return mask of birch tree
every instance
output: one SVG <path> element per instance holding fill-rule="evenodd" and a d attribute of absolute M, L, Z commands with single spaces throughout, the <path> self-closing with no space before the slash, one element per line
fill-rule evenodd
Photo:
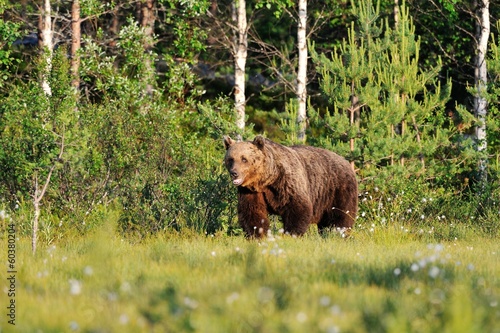
<path fill-rule="evenodd" d="M 155 7 L 155 0 L 144 0 L 137 3 L 137 7 L 138 17 L 140 25 L 144 30 L 144 49 L 146 53 L 151 53 L 153 48 L 153 36 L 155 20 L 155 15 L 154 11 Z M 144 65 L 147 73 L 146 81 L 145 94 L 152 97 L 153 91 L 153 85 L 155 78 L 154 69 L 149 57 L 146 57 L 146 61 Z"/>
<path fill-rule="evenodd" d="M 43 6 L 41 9 L 41 13 L 39 17 L 39 29 L 40 33 L 39 44 L 41 51 L 44 55 L 42 58 L 45 66 L 42 72 L 41 79 L 41 84 L 44 91 L 47 96 L 52 96 L 52 91 L 50 86 L 48 77 L 52 67 L 52 58 L 54 46 L 53 43 L 53 31 L 51 13 L 51 4 L 50 0 L 43 0 Z"/>
<path fill-rule="evenodd" d="M 234 99 L 235 122 L 237 134 L 240 139 L 245 131 L 246 123 L 246 72 L 248 52 L 248 41 L 249 29 L 252 24 L 247 17 L 247 5 L 245 0 L 233 0 L 228 4 L 213 1 L 207 14 L 210 19 L 208 23 L 210 34 L 209 41 L 210 47 L 214 50 L 222 50 L 222 54 L 218 54 L 219 59 L 223 59 L 229 49 L 231 60 L 231 65 L 233 69 L 234 78 L 230 75 L 226 77 L 232 86 L 232 92 Z"/>
<path fill-rule="evenodd" d="M 307 113 L 306 115 L 307 92 L 306 88 L 307 82 L 307 58 L 308 56 L 306 34 L 307 30 L 306 28 L 307 24 L 307 0 L 298 0 L 298 31 L 297 36 L 298 58 L 297 83 L 296 91 L 298 103 L 297 121 L 298 125 L 298 130 L 297 139 L 301 142 L 305 142 L 306 137 Z"/>
<path fill-rule="evenodd" d="M 80 49 L 81 45 L 81 29 L 80 6 L 80 0 L 73 0 L 71 11 L 71 27 L 72 32 L 71 37 L 71 65 L 72 81 L 72 85 L 75 89 L 77 93 L 80 85 L 79 71 L 80 63 L 80 57 L 78 53 Z"/>
<path fill-rule="evenodd" d="M 486 185 L 487 179 L 487 142 L 486 137 L 487 133 L 486 126 L 486 121 L 488 106 L 486 97 L 487 83 L 487 66 L 486 59 L 488 43 L 488 39 L 490 34 L 489 7 L 489 0 L 475 0 L 476 20 L 476 53 L 474 73 L 475 84 L 474 107 L 474 113 L 479 123 L 475 129 L 475 135 L 477 142 L 477 150 L 481 155 L 478 168 L 479 180 L 482 191 Z"/>
<path fill-rule="evenodd" d="M 235 31 L 233 47 L 234 61 L 234 72 L 235 76 L 234 91 L 236 118 L 236 125 L 242 135 L 245 127 L 245 106 L 246 102 L 245 89 L 245 70 L 247 57 L 248 39 L 248 30 L 246 14 L 246 0 L 235 0 L 232 5 L 233 21 L 235 24 Z"/>
<path fill-rule="evenodd" d="M 269 10 L 274 4 L 276 8 L 274 15 L 279 18 L 284 12 L 297 23 L 297 38 L 296 42 L 297 58 L 291 58 L 286 49 L 281 49 L 275 45 L 271 45 L 265 42 L 254 31 L 252 36 L 255 43 L 259 46 L 260 52 L 269 58 L 271 64 L 270 69 L 278 78 L 284 86 L 293 91 L 296 97 L 296 104 L 295 101 L 287 105 L 287 117 L 282 123 L 282 129 L 286 132 L 290 134 L 291 142 L 305 143 L 306 139 L 307 117 L 307 76 L 308 56 L 307 39 L 310 34 L 307 28 L 307 20 L 308 16 L 307 5 L 307 0 L 299 0 L 295 2 L 288 0 L 268 0 L 258 5 L 258 8 L 265 5 Z M 320 19 L 314 24 L 320 26 L 325 18 L 322 13 L 318 15 Z M 285 65 L 283 66 L 276 65 L 277 59 Z M 287 68 L 291 73 L 286 73 L 284 68 Z"/>
<path fill-rule="evenodd" d="M 397 26 L 399 22 L 399 0 L 394 0 L 393 12 L 394 20 L 394 25 Z"/>

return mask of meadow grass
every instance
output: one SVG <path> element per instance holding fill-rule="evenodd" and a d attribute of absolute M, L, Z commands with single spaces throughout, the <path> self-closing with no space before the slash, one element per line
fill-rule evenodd
<path fill-rule="evenodd" d="M 360 332 L 500 332 L 500 248 L 498 240 L 470 231 L 458 231 L 459 237 L 443 241 L 430 232 L 409 231 L 405 225 L 369 226 L 356 228 L 351 238 L 343 239 L 335 233 L 321 238 L 314 229 L 301 239 L 278 234 L 262 241 L 247 241 L 243 237 L 209 236 L 186 232 L 179 234 L 169 232 L 135 243 L 115 233 L 116 217 L 108 216 L 107 222 L 93 233 L 84 237 L 75 235 L 55 244 L 41 246 L 36 255 L 32 255 L 29 239 L 17 239 L 16 326 L 9 325 L 3 312 L 0 322 L 1 332 Z M 6 314 L 6 288 L 2 289 L 1 307 Z M 1 251 L 1 261 L 6 262 L 6 251 Z M 2 271 L 2 287 L 6 280 Z"/>

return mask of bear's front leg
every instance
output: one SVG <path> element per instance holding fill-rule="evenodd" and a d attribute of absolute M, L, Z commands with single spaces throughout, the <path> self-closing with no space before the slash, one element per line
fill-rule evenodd
<path fill-rule="evenodd" d="M 309 202 L 300 202 L 296 201 L 291 203 L 285 208 L 285 212 L 282 216 L 284 227 L 285 233 L 294 236 L 301 236 L 306 232 L 308 228 L 311 223 L 313 210 L 312 209 L 312 204 Z"/>
<path fill-rule="evenodd" d="M 245 232 L 247 238 L 261 238 L 266 236 L 270 225 L 268 218 L 268 214 L 267 205 L 263 193 L 257 192 L 253 192 L 247 189 L 239 187 L 238 192 L 238 215 L 239 223 Z"/>

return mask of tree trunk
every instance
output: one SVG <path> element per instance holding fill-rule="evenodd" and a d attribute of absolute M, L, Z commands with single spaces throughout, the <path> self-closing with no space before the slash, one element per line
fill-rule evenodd
<path fill-rule="evenodd" d="M 71 55 L 71 65 L 72 81 L 72 85 L 75 89 L 77 94 L 80 86 L 79 68 L 80 66 L 80 57 L 78 53 L 80 49 L 81 45 L 81 29 L 80 8 L 80 4 L 79 0 L 73 0 L 71 11 L 71 19 L 72 32 Z"/>
<path fill-rule="evenodd" d="M 245 126 L 245 106 L 246 102 L 245 91 L 245 71 L 247 56 L 247 48 L 248 44 L 247 35 L 246 2 L 245 0 L 236 0 L 233 4 L 233 21 L 235 21 L 237 27 L 234 46 L 235 75 L 234 92 L 236 115 L 236 124 L 242 136 Z"/>
<path fill-rule="evenodd" d="M 145 36 L 152 37 L 154 29 L 155 18 L 154 13 L 154 0 L 145 0 L 139 4 L 141 5 L 140 12 L 140 21 L 141 27 L 143 27 L 145 32 Z M 153 46 L 149 44 L 144 45 L 150 48 Z"/>
<path fill-rule="evenodd" d="M 297 39 L 298 41 L 298 57 L 299 57 L 297 77 L 297 88 L 298 110 L 297 117 L 298 129 L 298 133 L 297 137 L 300 142 L 305 142 L 306 137 L 305 130 L 306 132 L 307 116 L 306 112 L 307 94 L 306 88 L 307 80 L 307 59 L 308 55 L 306 35 L 307 15 L 307 0 L 299 0 L 298 9 L 299 7 L 299 15 Z"/>
<path fill-rule="evenodd" d="M 351 105 L 349 109 L 348 108 L 350 119 L 350 126 L 351 128 L 355 126 L 357 127 L 357 131 L 359 131 L 359 120 L 356 119 L 356 115 L 358 119 L 359 119 L 360 109 L 366 104 L 360 104 L 358 96 L 356 96 L 355 85 L 354 80 L 351 83 Z M 355 137 L 350 137 L 350 148 L 351 158 L 353 158 L 350 163 L 354 172 L 355 170 L 354 152 L 355 148 Z"/>
<path fill-rule="evenodd" d="M 399 23 L 399 0 L 394 0 L 393 15 L 394 13 L 394 23 L 395 27 L 397 27 Z"/>
<path fill-rule="evenodd" d="M 57 158 L 53 163 L 49 171 L 44 183 L 42 187 L 40 188 L 38 180 L 38 174 L 36 171 L 34 178 L 34 192 L 33 196 L 34 212 L 34 216 L 32 230 L 32 253 L 35 254 L 37 246 L 37 238 L 39 222 L 40 212 L 40 204 L 47 190 L 51 180 L 52 175 L 57 165 L 61 160 L 63 156 L 65 147 L 65 143 L 64 136 L 61 137 L 59 156 Z"/>
<path fill-rule="evenodd" d="M 153 48 L 152 44 L 155 21 L 155 15 L 154 11 L 155 5 L 155 0 L 143 0 L 137 4 L 137 12 L 139 16 L 139 21 L 140 25 L 144 30 L 145 37 L 144 49 L 146 53 L 150 53 Z M 154 78 L 154 74 L 153 65 L 148 57 L 145 64 L 146 70 L 149 75 L 145 78 L 146 82 L 146 95 L 151 96 L 153 95 Z"/>
<path fill-rule="evenodd" d="M 38 182 L 38 176 L 39 175 L 35 174 L 34 185 L 34 194 L 33 199 L 34 209 L 34 213 L 32 229 L 32 253 L 34 254 L 36 253 L 37 243 L 38 227 L 39 223 L 40 211 L 40 202 L 41 198 L 39 194 L 40 192 Z"/>
<path fill-rule="evenodd" d="M 113 50 L 116 46 L 117 40 L 120 28 L 120 22 L 119 18 L 120 12 L 120 6 L 115 4 L 115 7 L 112 9 L 111 14 L 111 23 L 109 27 L 108 31 L 111 37 L 111 39 L 109 43 L 109 45 Z"/>
<path fill-rule="evenodd" d="M 39 46 L 42 51 L 44 55 L 45 68 L 43 70 L 41 81 L 42 88 L 47 96 L 51 96 L 52 93 L 51 88 L 49 81 L 49 74 L 52 68 L 53 40 L 53 36 L 51 14 L 51 7 L 50 0 L 44 0 L 43 5 L 39 19 L 39 29 L 40 35 L 39 42 Z"/>
<path fill-rule="evenodd" d="M 487 81 L 487 67 L 486 60 L 488 40 L 490 33 L 489 8 L 489 0 L 477 0 L 475 3 L 477 22 L 476 20 L 476 34 L 477 46 L 475 64 L 475 84 L 476 94 L 474 97 L 474 112 L 476 117 L 479 122 L 475 129 L 475 134 L 477 142 L 477 149 L 481 154 L 478 168 L 479 180 L 483 191 L 487 183 L 487 161 L 486 120 L 488 104 L 486 99 Z"/>
<path fill-rule="evenodd" d="M 414 115 L 412 115 L 412 120 L 414 129 L 416 133 L 416 137 L 420 150 L 422 150 L 421 138 L 420 131 L 417 124 L 416 119 Z M 422 151 L 419 154 L 419 159 L 421 163 L 422 168 L 422 172 L 426 171 L 425 170 L 425 160 Z"/>

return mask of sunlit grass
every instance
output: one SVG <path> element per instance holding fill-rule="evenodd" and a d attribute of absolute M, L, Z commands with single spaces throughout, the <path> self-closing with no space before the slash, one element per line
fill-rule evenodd
<path fill-rule="evenodd" d="M 464 332 L 500 332 L 500 248 L 498 240 L 477 234 L 470 230 L 461 231 L 457 240 L 437 241 L 434 234 L 409 225 L 393 223 L 386 226 L 362 221 L 349 239 L 342 239 L 337 233 L 321 238 L 314 229 L 301 239 L 278 234 L 261 242 L 247 241 L 243 237 L 205 236 L 194 233 L 171 234 L 165 233 L 139 243 L 133 243 L 114 232 L 115 217 L 109 216 L 106 223 L 92 234 L 84 237 L 74 235 L 56 244 L 41 246 L 37 254 L 32 256 L 28 238 L 18 240 L 17 311 L 16 326 L 7 325 L 4 317 L 0 321 L 4 332 L 117 332 Z"/>

